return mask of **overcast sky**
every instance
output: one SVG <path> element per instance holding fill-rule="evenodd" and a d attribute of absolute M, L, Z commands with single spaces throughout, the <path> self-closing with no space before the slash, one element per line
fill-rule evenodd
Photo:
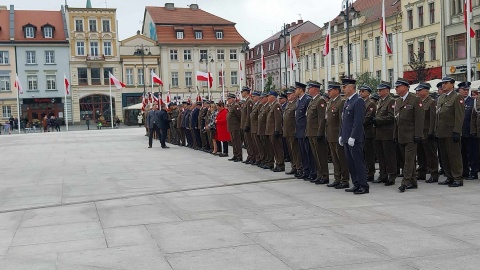
<path fill-rule="evenodd" d="M 197 3 L 201 9 L 236 23 L 237 29 L 243 37 L 249 41 L 251 45 L 255 45 L 267 38 L 277 31 L 279 31 L 284 23 L 290 23 L 301 18 L 305 21 L 309 20 L 321 27 L 326 22 L 340 13 L 342 0 L 178 0 L 174 1 L 142 0 L 91 0 L 92 7 L 102 7 L 117 8 L 117 18 L 119 22 L 119 37 L 121 40 L 129 37 L 135 35 L 136 31 L 141 29 L 141 22 L 143 18 L 145 6 L 164 6 L 165 2 L 174 2 L 176 7 L 187 7 L 188 4 Z M 14 4 L 16 9 L 26 9 L 59 10 L 61 5 L 65 4 L 65 0 L 3 0 L 0 5 L 9 5 Z M 68 5 L 72 7 L 85 7 L 86 0 L 67 0 Z"/>

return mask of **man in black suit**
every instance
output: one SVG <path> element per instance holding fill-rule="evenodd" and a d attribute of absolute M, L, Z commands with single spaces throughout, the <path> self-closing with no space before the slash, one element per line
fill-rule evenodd
<path fill-rule="evenodd" d="M 469 94 L 471 83 L 469 82 L 461 82 L 458 86 L 458 92 L 464 99 L 465 111 L 464 120 L 462 128 L 461 141 L 461 150 L 463 165 L 463 175 L 466 180 L 471 180 L 478 179 L 479 163 L 479 152 L 477 139 L 471 134 L 477 132 L 471 130 L 471 119 L 474 106 L 474 99 Z"/>
<path fill-rule="evenodd" d="M 167 111 L 167 108 L 165 104 L 161 104 L 161 109 L 159 112 L 159 123 L 160 135 L 160 139 L 161 147 L 164 148 L 170 148 L 165 144 L 166 140 L 169 127 L 170 129 L 170 124 L 171 120 Z"/>
<path fill-rule="evenodd" d="M 313 158 L 311 150 L 309 141 L 305 134 L 306 134 L 306 124 L 307 126 L 306 114 L 308 106 L 311 100 L 311 97 L 305 94 L 306 86 L 305 84 L 296 81 L 295 86 L 296 87 L 295 94 L 297 95 L 298 99 L 297 105 L 295 111 L 295 118 L 296 122 L 295 133 L 295 137 L 298 141 L 300 149 L 302 166 L 303 172 L 297 178 L 306 180 L 310 177 L 314 179 L 313 177 L 316 172 Z"/>
<path fill-rule="evenodd" d="M 159 129 L 160 120 L 159 117 L 158 106 L 156 103 L 150 111 L 149 111 L 147 116 L 146 121 L 149 131 L 149 144 L 148 148 L 152 148 L 152 141 L 154 132 L 157 136 L 158 139 Z"/>
<path fill-rule="evenodd" d="M 198 127 L 198 118 L 200 111 L 201 106 L 202 108 L 202 102 L 196 102 L 196 105 L 193 109 L 191 115 L 191 127 L 193 131 L 194 139 L 194 149 L 199 151 L 202 147 L 202 143 L 201 139 L 200 130 Z"/>
<path fill-rule="evenodd" d="M 339 144 L 345 147 L 344 148 L 350 173 L 352 179 L 353 187 L 344 190 L 356 194 L 362 194 L 369 193 L 369 186 L 367 182 L 367 175 L 364 157 L 364 129 L 363 125 L 365 110 L 365 105 L 364 101 L 356 92 L 355 86 L 356 82 L 354 79 L 350 79 L 342 79 L 343 91 L 347 99 L 344 105 L 342 116 L 342 123 L 339 134 Z"/>

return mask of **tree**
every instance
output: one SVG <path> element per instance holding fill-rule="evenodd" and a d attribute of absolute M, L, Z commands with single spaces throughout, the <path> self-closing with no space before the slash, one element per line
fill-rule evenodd
<path fill-rule="evenodd" d="M 357 79 L 357 87 L 361 86 L 365 84 L 371 87 L 374 93 L 377 91 L 377 87 L 380 83 L 382 81 L 378 78 L 372 75 L 372 73 L 367 71 L 368 72 L 361 73 L 356 75 Z"/>
<path fill-rule="evenodd" d="M 264 87 L 263 91 L 264 93 L 268 93 L 270 90 L 274 90 L 273 81 L 273 79 L 271 75 L 269 75 L 267 79 L 267 81 Z"/>
<path fill-rule="evenodd" d="M 419 51 L 418 54 L 412 53 L 411 59 L 410 60 L 409 65 L 413 72 L 407 79 L 412 83 L 416 83 L 423 82 L 427 81 L 430 78 L 431 74 L 431 70 L 427 66 L 424 55 L 425 54 L 423 51 Z"/>

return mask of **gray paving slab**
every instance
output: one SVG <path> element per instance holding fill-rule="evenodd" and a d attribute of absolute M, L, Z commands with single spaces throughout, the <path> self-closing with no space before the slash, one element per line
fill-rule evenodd
<path fill-rule="evenodd" d="M 25 211 L 20 227 L 33 227 L 53 225 L 58 225 L 62 224 L 71 223 L 94 222 L 99 220 L 96 208 L 94 203 L 89 203 L 87 204 L 69 205 L 60 207 L 50 208 L 46 208 L 29 210 Z"/>
<path fill-rule="evenodd" d="M 138 225 L 134 226 L 118 227 L 110 228 L 106 228 L 104 231 L 108 247 L 116 247 L 136 245 L 147 244 L 155 244 L 155 241 L 150 233 L 146 228 L 145 225 Z"/>

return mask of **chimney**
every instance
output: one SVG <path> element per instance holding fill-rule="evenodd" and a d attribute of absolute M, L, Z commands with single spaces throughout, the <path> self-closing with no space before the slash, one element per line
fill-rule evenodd
<path fill-rule="evenodd" d="M 137 35 L 140 35 L 140 30 L 137 30 Z"/>
<path fill-rule="evenodd" d="M 292 22 L 291 24 L 292 28 L 294 26 L 296 26 L 296 22 Z"/>
<path fill-rule="evenodd" d="M 7 10 L 7 6 L 3 5 L 0 5 L 0 10 Z"/>
<path fill-rule="evenodd" d="M 297 24 L 302 24 L 304 21 L 301 19 L 297 21 Z"/>
<path fill-rule="evenodd" d="M 286 29 L 289 29 L 291 25 L 290 24 L 286 24 Z"/>
<path fill-rule="evenodd" d="M 175 10 L 175 8 L 174 3 L 165 3 L 165 9 L 168 10 Z"/>
<path fill-rule="evenodd" d="M 189 6 L 191 10 L 198 10 L 199 8 L 198 4 L 193 4 L 189 5 Z"/>

